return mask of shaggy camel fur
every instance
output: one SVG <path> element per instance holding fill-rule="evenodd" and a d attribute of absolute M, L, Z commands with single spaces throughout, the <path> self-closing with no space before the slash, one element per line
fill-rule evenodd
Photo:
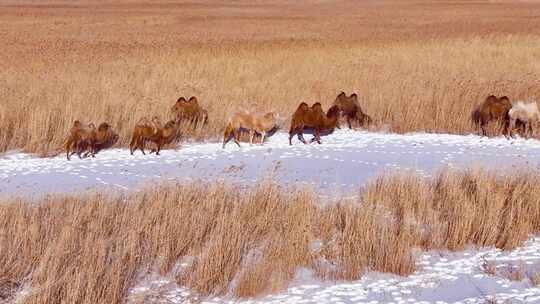
<path fill-rule="evenodd" d="M 522 122 L 524 125 L 524 136 L 528 137 L 532 136 L 534 132 L 533 127 L 534 124 L 535 128 L 540 120 L 540 112 L 536 103 L 537 102 L 532 102 L 526 103 L 522 101 L 518 101 L 512 105 L 512 108 L 508 111 L 509 123 L 509 135 L 513 137 L 513 131 L 515 127 L 518 122 Z"/>
<path fill-rule="evenodd" d="M 95 149 L 96 153 L 104 149 L 110 148 L 117 142 L 119 138 L 118 134 L 114 132 L 111 126 L 108 123 L 104 122 L 98 126 L 96 133 L 95 144 Z"/>
<path fill-rule="evenodd" d="M 332 132 L 337 126 L 339 118 L 339 108 L 335 105 L 330 108 L 326 114 L 323 112 L 321 104 L 317 102 L 310 107 L 304 102 L 302 102 L 294 113 L 292 117 L 289 135 L 289 144 L 292 145 L 292 139 L 294 135 L 297 135 L 298 139 L 305 144 L 307 144 L 303 136 L 304 130 L 306 128 L 314 129 L 314 137 L 311 142 L 315 141 L 320 144 L 320 135 L 322 131 L 328 131 Z"/>
<path fill-rule="evenodd" d="M 507 134 L 508 128 L 508 112 L 512 106 L 509 98 L 505 96 L 498 98 L 493 95 L 489 95 L 483 103 L 478 106 L 472 113 L 471 117 L 471 121 L 481 130 L 481 135 L 488 135 L 485 128 L 488 123 L 494 121 L 498 122 L 501 127 L 504 125 L 503 134 Z"/>
<path fill-rule="evenodd" d="M 263 144 L 267 133 L 273 129 L 276 128 L 278 116 L 273 112 L 269 112 L 262 116 L 255 115 L 246 111 L 236 113 L 229 119 L 224 132 L 223 149 L 232 137 L 235 143 L 240 147 L 239 138 L 242 130 L 248 130 L 250 137 L 250 144 L 253 144 L 253 139 L 256 133 L 261 134 L 261 144 Z"/>
<path fill-rule="evenodd" d="M 177 138 L 178 124 L 174 120 L 168 121 L 162 128 L 158 118 L 154 117 L 150 123 L 145 117 L 139 121 L 134 128 L 132 138 L 130 144 L 130 153 L 132 156 L 136 149 L 140 149 L 144 156 L 146 154 L 144 150 L 146 142 L 150 142 L 154 143 L 156 147 L 152 149 L 150 153 L 156 152 L 157 156 L 163 146 L 170 143 Z"/>
<path fill-rule="evenodd" d="M 207 111 L 200 106 L 196 97 L 192 96 L 187 101 L 184 97 L 180 97 L 175 104 L 171 107 L 171 111 L 174 116 L 177 123 L 179 123 L 183 120 L 187 120 L 191 124 L 195 126 L 201 121 L 205 126 L 208 121 L 208 115 Z"/>
<path fill-rule="evenodd" d="M 361 107 L 358 101 L 358 98 L 356 93 L 351 94 L 348 98 L 344 92 L 341 92 L 336 98 L 333 104 L 338 107 L 341 113 L 346 119 L 349 129 L 352 129 L 351 121 L 356 121 L 359 126 L 364 127 L 369 126 L 372 122 L 372 118 L 368 115 L 363 112 Z"/>
<path fill-rule="evenodd" d="M 85 128 L 79 120 L 75 120 L 70 130 L 70 133 L 67 140 L 65 144 L 66 156 L 69 161 L 73 154 L 77 154 L 79 158 L 82 158 L 81 154 L 89 148 L 89 154 L 93 157 L 95 156 L 96 146 L 95 147 L 96 137 L 96 131 L 95 126 L 92 122 Z"/>

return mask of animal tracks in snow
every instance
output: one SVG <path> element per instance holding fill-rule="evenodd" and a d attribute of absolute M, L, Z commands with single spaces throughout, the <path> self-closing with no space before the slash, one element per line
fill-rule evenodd
<path fill-rule="evenodd" d="M 466 136 L 442 134 L 427 134 L 423 133 L 402 135 L 345 130 L 338 130 L 332 134 L 322 138 L 323 144 L 304 145 L 295 139 L 292 146 L 288 146 L 287 133 L 276 133 L 263 146 L 244 143 L 241 148 L 231 145 L 222 150 L 220 143 L 197 143 L 185 144 L 176 149 L 163 151 L 162 156 L 137 154 L 132 157 L 126 149 L 113 149 L 100 152 L 95 158 L 65 160 L 63 155 L 52 158 L 38 158 L 28 154 L 11 152 L 0 157 L 0 195 L 8 194 L 37 195 L 45 193 L 103 189 L 128 190 L 143 186 L 150 180 L 180 181 L 185 180 L 225 180 L 229 182 L 250 184 L 272 175 L 277 181 L 287 185 L 297 182 L 315 186 L 322 195 L 337 191 L 343 193 L 355 191 L 362 183 L 383 173 L 409 171 L 424 176 L 429 176 L 438 170 L 448 167 L 456 168 L 479 167 L 513 170 L 521 168 L 538 168 L 540 164 L 540 141 L 523 139 L 487 138 L 471 135 Z M 275 168 L 277 160 L 281 166 Z"/>

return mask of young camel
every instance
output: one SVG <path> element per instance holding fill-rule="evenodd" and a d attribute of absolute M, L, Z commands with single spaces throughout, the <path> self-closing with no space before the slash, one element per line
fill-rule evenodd
<path fill-rule="evenodd" d="M 341 92 L 336 98 L 333 105 L 339 106 L 338 107 L 343 116 L 345 116 L 349 129 L 352 129 L 351 121 L 356 121 L 359 126 L 365 127 L 369 126 L 372 122 L 372 118 L 368 115 L 363 112 L 361 107 L 356 93 L 351 94 L 348 98 L 344 92 Z"/>
<path fill-rule="evenodd" d="M 327 131 L 332 132 L 337 126 L 339 119 L 339 106 L 333 105 L 326 114 L 323 112 L 321 104 L 317 102 L 318 103 L 313 104 L 311 108 L 304 102 L 302 102 L 294 113 L 292 119 L 289 134 L 289 144 L 292 145 L 292 139 L 294 135 L 297 135 L 298 139 L 305 144 L 307 144 L 303 136 L 304 129 L 314 129 L 314 137 L 311 142 L 315 141 L 321 145 L 320 136 L 322 131 Z"/>
<path fill-rule="evenodd" d="M 96 146 L 95 148 L 96 136 L 96 131 L 95 126 L 92 122 L 85 128 L 79 120 L 75 120 L 72 127 L 71 127 L 69 136 L 65 143 L 65 147 L 67 160 L 69 160 L 73 154 L 77 154 L 79 158 L 82 158 L 81 154 L 89 148 L 89 154 L 93 157 L 95 156 Z M 87 153 L 85 156 L 89 155 Z"/>
<path fill-rule="evenodd" d="M 205 126 L 208 121 L 208 115 L 207 111 L 200 106 L 196 97 L 192 96 L 187 101 L 184 97 L 180 97 L 175 104 L 171 107 L 171 111 L 174 116 L 177 123 L 179 123 L 183 120 L 189 121 L 192 125 L 196 126 L 201 121 Z"/>
<path fill-rule="evenodd" d="M 248 130 L 250 137 L 250 144 L 253 144 L 255 133 L 261 134 L 261 145 L 263 144 L 267 133 L 276 127 L 278 116 L 273 112 L 269 112 L 262 116 L 258 116 L 245 111 L 235 113 L 229 120 L 224 131 L 223 146 L 221 147 L 225 148 L 225 145 L 233 138 L 235 143 L 240 147 L 239 139 L 242 130 Z"/>
<path fill-rule="evenodd" d="M 98 126 L 96 133 L 95 140 L 95 152 L 97 153 L 102 150 L 113 146 L 117 142 L 119 138 L 118 134 L 114 132 L 111 126 L 108 123 L 104 122 Z"/>
<path fill-rule="evenodd" d="M 130 144 L 130 154 L 133 155 L 136 149 L 140 149 L 144 156 L 146 154 L 144 150 L 147 141 L 154 143 L 156 147 L 152 149 L 150 153 L 156 152 L 156 155 L 160 155 L 161 148 L 165 145 L 170 143 L 177 138 L 178 124 L 173 120 L 168 121 L 162 128 L 158 118 L 154 117 L 150 123 L 146 118 L 141 119 L 135 126 Z"/>
<path fill-rule="evenodd" d="M 533 124 L 535 125 L 535 130 L 537 125 L 540 120 L 540 112 L 536 103 L 534 102 L 526 103 L 522 101 L 518 101 L 512 105 L 512 108 L 508 111 L 509 123 L 509 135 L 513 138 L 513 130 L 520 121 L 524 125 L 523 129 L 525 138 L 534 135 Z"/>

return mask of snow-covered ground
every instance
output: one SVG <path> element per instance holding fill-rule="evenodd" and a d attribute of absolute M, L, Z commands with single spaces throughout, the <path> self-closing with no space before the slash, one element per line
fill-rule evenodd
<path fill-rule="evenodd" d="M 540 303 L 540 285 L 534 285 L 530 277 L 540 273 L 540 237 L 530 239 L 522 246 L 509 252 L 491 248 L 477 250 L 473 249 L 460 252 L 424 252 L 418 254 L 417 263 L 419 270 L 407 277 L 378 273 L 368 273 L 359 280 L 350 282 L 322 282 L 314 278 L 310 271 L 301 268 L 297 273 L 297 277 L 288 289 L 280 294 L 270 295 L 256 299 L 241 301 L 233 300 L 229 297 L 213 297 L 205 299 L 198 299 L 188 289 L 177 286 L 174 280 L 174 273 L 164 277 L 153 273 L 141 279 L 138 285 L 130 290 L 128 303 L 134 302 L 144 296 L 151 297 L 154 303 L 217 303 L 313 303 L 369 303 L 373 304 L 384 303 L 404 304 L 415 303 L 433 303 L 437 304 L 450 303 Z M 484 270 L 482 264 L 493 265 L 496 269 L 495 273 L 489 273 Z M 521 280 L 512 279 L 512 272 L 521 273 Z"/>
<path fill-rule="evenodd" d="M 323 138 L 323 145 L 305 145 L 294 139 L 294 145 L 289 147 L 287 134 L 277 133 L 262 146 L 245 144 L 240 149 L 232 142 L 223 150 L 220 143 L 203 143 L 185 144 L 175 150 L 162 151 L 162 156 L 137 154 L 132 157 L 127 149 L 104 150 L 94 158 L 66 160 L 64 154 L 51 158 L 38 158 L 28 154 L 13 152 L 0 156 L 0 196 L 22 195 L 35 196 L 57 192 L 71 192 L 83 190 L 136 190 L 155 180 L 163 181 L 224 180 L 248 185 L 268 177 L 285 185 L 305 185 L 317 190 L 321 195 L 352 194 L 366 181 L 383 173 L 408 172 L 428 176 L 446 167 L 464 168 L 481 167 L 509 172 L 513 170 L 540 168 L 540 140 L 493 138 L 439 134 L 408 134 L 404 135 L 338 130 L 333 134 Z M 419 270 L 411 276 L 399 277 L 386 274 L 370 273 L 357 282 L 335 283 L 317 281 L 307 270 L 299 270 L 298 277 L 287 291 L 255 300 L 268 303 L 421 303 L 483 303 L 491 296 L 501 302 L 509 299 L 511 303 L 540 303 L 540 288 L 532 286 L 531 281 L 525 277 L 520 281 L 509 281 L 503 274 L 516 266 L 528 273 L 540 273 L 540 237 L 532 237 L 524 246 L 510 252 L 503 252 L 493 249 L 470 250 L 457 253 L 434 252 L 418 253 Z M 168 278 L 156 276 L 144 278 L 130 293 L 135 299 L 139 294 L 156 293 L 163 303 L 182 303 L 192 296 L 188 290 L 178 286 Z M 480 268 L 484 260 L 493 261 L 500 269 L 497 275 L 488 275 Z M 227 298 L 205 299 L 208 303 L 217 303 L 231 300 Z"/>
<path fill-rule="evenodd" d="M 410 134 L 402 135 L 343 130 L 338 130 L 334 134 L 324 137 L 322 145 L 315 144 L 305 145 L 294 139 L 293 146 L 288 146 L 288 134 L 276 133 L 263 146 L 244 144 L 240 149 L 231 141 L 225 150 L 217 143 L 185 144 L 175 150 L 163 150 L 160 156 L 152 155 L 143 156 L 139 151 L 132 157 L 126 149 L 113 149 L 100 152 L 95 158 L 78 159 L 74 157 L 68 162 L 63 154 L 53 158 L 39 158 L 28 154 L 12 152 L 0 157 L 0 196 L 7 194 L 33 195 L 46 193 L 112 189 L 122 190 L 137 189 L 152 180 L 201 180 L 206 181 L 221 180 L 250 184 L 269 176 L 286 185 L 305 184 L 325 193 L 351 193 L 366 181 L 384 172 L 407 171 L 427 176 L 447 166 L 462 168 L 474 166 L 499 169 L 507 171 L 519 168 L 538 168 L 540 164 L 540 141 L 534 140 L 495 138 L 490 139 L 471 135 L 465 136 L 442 134 Z"/>

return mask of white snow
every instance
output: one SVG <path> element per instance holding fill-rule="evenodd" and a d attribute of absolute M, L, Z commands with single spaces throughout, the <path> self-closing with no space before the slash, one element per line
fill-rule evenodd
<path fill-rule="evenodd" d="M 417 260 L 418 270 L 410 276 L 404 277 L 388 274 L 369 272 L 358 281 L 346 282 L 323 282 L 315 279 L 307 269 L 299 269 L 297 277 L 286 291 L 278 294 L 264 296 L 259 298 L 239 301 L 230 297 L 213 297 L 204 299 L 196 296 L 184 287 L 177 286 L 172 276 L 162 277 L 152 273 L 131 291 L 130 298 L 155 289 L 161 290 L 161 298 L 154 299 L 154 303 L 268 303 L 393 303 L 397 304 L 414 303 L 433 303 L 437 304 L 450 303 L 485 303 L 489 298 L 497 303 L 540 303 L 540 286 L 533 286 L 527 274 L 540 271 L 540 237 L 532 237 L 520 247 L 506 252 L 494 248 L 474 249 L 451 253 L 435 251 L 419 253 Z M 522 265 L 525 275 L 522 281 L 511 281 L 502 274 L 490 275 L 481 269 L 485 260 L 494 263 L 498 268 Z"/>
<path fill-rule="evenodd" d="M 95 158 L 79 159 L 75 157 L 68 162 L 63 154 L 53 158 L 38 158 L 28 154 L 12 152 L 0 157 L 0 194 L 36 195 L 45 193 L 111 189 L 122 190 L 138 189 L 150 180 L 181 181 L 201 180 L 205 181 L 224 180 L 248 185 L 271 176 L 283 184 L 313 186 L 323 194 L 346 193 L 357 191 L 360 185 L 384 172 L 409 171 L 426 177 L 445 167 L 477 167 L 494 168 L 508 171 L 520 168 L 540 168 L 540 140 L 488 138 L 473 135 L 465 136 L 442 134 L 408 134 L 404 135 L 345 130 L 339 130 L 323 139 L 323 144 L 304 145 L 294 138 L 292 147 L 288 145 L 288 134 L 276 133 L 263 146 L 244 143 L 240 149 L 232 142 L 223 150 L 220 143 L 185 144 L 174 150 L 164 150 L 160 156 L 152 155 L 143 156 L 139 151 L 132 157 L 127 149 L 113 149 L 100 152 Z"/>
<path fill-rule="evenodd" d="M 322 138 L 323 145 L 304 145 L 294 138 L 292 147 L 288 145 L 288 134 L 277 133 L 264 144 L 251 146 L 244 142 L 242 149 L 231 143 L 223 150 L 220 143 L 199 143 L 185 144 L 174 150 L 163 150 L 161 156 L 136 154 L 132 157 L 126 149 L 103 150 L 94 158 L 66 160 L 64 154 L 51 158 L 40 158 L 14 151 L 0 156 L 0 196 L 22 195 L 31 197 L 57 192 L 71 192 L 83 190 L 103 190 L 136 191 L 150 181 L 217 181 L 221 180 L 249 185 L 268 177 L 284 185 L 304 185 L 319 190 L 321 195 L 354 194 L 363 183 L 383 173 L 409 172 L 423 176 L 429 176 L 446 167 L 462 168 L 479 167 L 499 170 L 503 173 L 523 169 L 538 169 L 540 165 L 540 140 L 488 138 L 471 135 L 467 136 L 417 133 L 403 135 L 343 130 Z M 528 271 L 540 271 L 540 237 L 533 237 L 520 248 L 506 253 L 495 249 L 473 249 L 456 253 L 437 252 L 419 253 L 417 265 L 421 268 L 411 276 L 405 277 L 370 272 L 356 282 L 322 282 L 312 277 L 308 269 L 300 269 L 296 280 L 282 293 L 244 302 L 249 303 L 483 303 L 489 296 L 499 301 L 511 300 L 511 303 L 540 303 L 540 290 L 527 279 L 517 282 L 484 273 L 480 268 L 484 260 L 494 261 L 499 267 L 512 267 L 520 263 Z M 176 285 L 173 274 L 167 277 L 151 274 L 143 277 L 130 293 L 130 298 L 134 300 L 149 296 L 154 303 L 187 303 L 201 300 L 184 287 Z M 204 298 L 202 303 L 237 303 L 233 298 Z"/>

